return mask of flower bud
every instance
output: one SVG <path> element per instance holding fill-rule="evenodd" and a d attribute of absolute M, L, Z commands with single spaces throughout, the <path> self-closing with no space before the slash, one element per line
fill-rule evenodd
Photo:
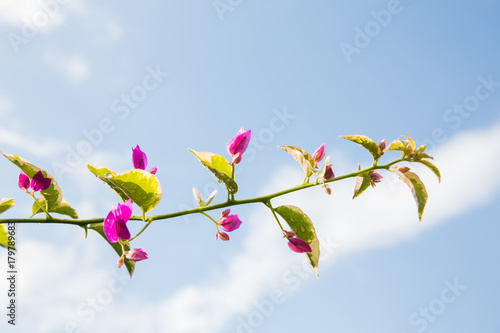
<path fill-rule="evenodd" d="M 154 175 L 155 175 L 157 171 L 157 167 L 152 167 L 154 168 L 151 168 L 148 172 Z"/>
<path fill-rule="evenodd" d="M 117 264 L 118 268 L 121 268 L 124 263 L 124 257 L 122 256 L 118 259 Z"/>
<path fill-rule="evenodd" d="M 284 238 L 288 238 L 295 237 L 296 233 L 293 231 L 288 231 L 284 230 L 283 232 L 284 234 Z"/>
<path fill-rule="evenodd" d="M 125 252 L 125 257 L 130 260 L 135 261 L 140 261 L 146 259 L 148 259 L 148 257 L 147 253 L 143 250 L 139 248 L 138 248 Z"/>
<path fill-rule="evenodd" d="M 220 232 L 220 230 L 216 235 L 216 239 L 220 239 L 224 241 L 229 241 L 230 238 L 228 234 L 224 232 Z"/>
<path fill-rule="evenodd" d="M 398 168 L 398 172 L 399 171 L 403 173 L 405 173 L 409 171 L 410 169 L 409 167 L 405 166 L 403 167 Z"/>
<path fill-rule="evenodd" d="M 233 164 L 237 164 L 241 162 L 242 155 L 246 150 L 250 141 L 251 137 L 251 130 L 245 131 L 242 126 L 238 132 L 235 137 L 234 137 L 228 142 L 226 146 L 226 150 L 228 154 L 232 156 L 233 160 L 232 161 Z"/>
<path fill-rule="evenodd" d="M 230 209 L 227 209 L 223 211 L 221 215 L 221 218 L 227 218 L 225 217 L 229 216 L 230 212 Z"/>
<path fill-rule="evenodd" d="M 239 152 L 233 156 L 232 160 L 232 164 L 238 164 L 240 163 L 242 158 L 242 154 Z"/>
<path fill-rule="evenodd" d="M 328 185 L 324 185 L 323 187 L 326 194 L 331 195 L 331 190 L 329 186 Z"/>
<path fill-rule="evenodd" d="M 140 169 L 145 170 L 147 166 L 148 162 L 146 154 L 142 152 L 138 145 L 136 145 L 136 147 L 132 149 L 133 153 L 132 155 L 133 165 L 135 169 Z"/>
<path fill-rule="evenodd" d="M 386 145 L 386 139 L 384 139 L 381 141 L 380 142 L 378 146 L 380 149 L 383 155 L 383 153 L 384 149 L 385 151 Z"/>
<path fill-rule="evenodd" d="M 325 154 L 325 145 L 323 144 L 313 153 L 312 157 L 315 163 L 319 163 L 323 158 Z"/>

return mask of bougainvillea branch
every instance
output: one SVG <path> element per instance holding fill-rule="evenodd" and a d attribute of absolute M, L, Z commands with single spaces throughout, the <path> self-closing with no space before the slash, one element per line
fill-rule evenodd
<path fill-rule="evenodd" d="M 0 220 L 0 246 L 8 248 L 11 243 L 3 223 L 41 223 L 77 225 L 85 229 L 85 235 L 89 229 L 99 233 L 113 248 L 119 256 L 117 264 L 120 268 L 124 263 L 130 274 L 134 271 L 136 262 L 148 259 L 148 255 L 145 250 L 139 248 L 131 249 L 130 243 L 143 233 L 153 221 L 166 220 L 190 214 L 201 214 L 215 224 L 215 238 L 225 241 L 231 240 L 228 233 L 237 230 L 243 222 L 237 214 L 231 214 L 230 207 L 257 203 L 264 204 L 271 212 L 279 227 L 283 238 L 287 240 L 288 247 L 294 252 L 306 254 L 313 269 L 317 272 L 320 253 L 319 241 L 311 219 L 298 207 L 289 205 L 274 207 L 271 202 L 275 198 L 314 187 L 321 186 L 327 194 L 331 194 L 330 183 L 350 178 L 356 178 L 353 199 L 359 196 L 370 186 L 374 187 L 384 179 L 378 171 L 382 170 L 395 173 L 410 189 L 416 202 L 419 220 L 421 221 L 428 195 L 424 185 L 418 176 L 407 166 L 399 167 L 395 165 L 402 162 L 413 162 L 423 164 L 433 172 L 440 182 L 441 175 L 437 167 L 428 160 L 433 159 L 425 153 L 425 145 L 418 148 L 410 137 L 392 141 L 387 147 L 385 139 L 378 144 L 366 136 L 352 135 L 342 137 L 363 146 L 373 157 L 372 165 L 362 169 L 358 164 L 358 170 L 344 175 L 336 176 L 330 163 L 331 156 L 325 156 L 325 143 L 316 149 L 312 155 L 303 149 L 295 146 L 279 146 L 298 162 L 304 173 L 303 183 L 293 187 L 262 196 L 245 199 L 235 199 L 238 188 L 235 178 L 235 169 L 241 161 L 251 139 L 251 131 L 243 128 L 226 144 L 226 150 L 230 157 L 230 161 L 219 155 L 208 152 L 199 152 L 189 149 L 202 164 L 206 168 L 227 188 L 227 200 L 221 203 L 211 204 L 218 191 L 213 192 L 206 200 L 202 199 L 196 187 L 193 188 L 193 195 L 198 206 L 187 210 L 157 215 L 146 215 L 161 202 L 162 194 L 160 183 L 156 175 L 158 169 L 154 167 L 146 171 L 148 160 L 147 155 L 137 146 L 132 149 L 132 162 L 133 168 L 122 173 L 117 173 L 107 168 L 88 165 L 89 171 L 115 191 L 122 200 L 103 218 L 79 219 L 75 210 L 63 199 L 61 190 L 55 179 L 46 172 L 18 156 L 1 153 L 22 170 L 18 178 L 18 186 L 34 199 L 31 218 L 19 218 Z M 400 157 L 386 164 L 378 165 L 379 160 L 386 151 L 400 151 Z M 141 221 L 145 224 L 136 235 L 132 236 L 127 226 L 128 221 Z M 0 204 L 0 214 L 14 206 L 14 199 L 1 199 Z M 224 209 L 217 220 L 207 213 L 219 209 Z M 134 204 L 140 208 L 141 215 L 132 215 Z M 69 216 L 70 218 L 54 218 L 50 213 Z M 32 218 L 38 213 L 44 213 L 46 218 Z M 35 192 L 39 192 L 40 196 L 36 199 Z M 324 158 L 323 166 L 318 166 Z M 288 224 L 286 229 L 282 226 Z"/>

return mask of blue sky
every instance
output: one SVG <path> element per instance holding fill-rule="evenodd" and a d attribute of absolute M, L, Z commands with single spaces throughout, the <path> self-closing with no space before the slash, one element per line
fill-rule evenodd
<path fill-rule="evenodd" d="M 223 202 L 225 191 L 186 148 L 225 155 L 225 144 L 242 126 L 252 130 L 252 142 L 240 166 L 238 198 L 249 198 L 297 185 L 303 180 L 299 166 L 276 145 L 297 145 L 311 152 L 324 142 L 337 176 L 370 164 L 371 155 L 338 135 L 364 134 L 378 141 L 407 135 L 429 148 L 444 176 L 440 185 L 429 171 L 414 167 L 427 185 L 429 200 L 422 221 L 418 221 L 415 203 L 406 186 L 385 172 L 383 182 L 352 201 L 353 179 L 335 183 L 331 197 L 318 188 L 289 195 L 273 203 L 298 205 L 312 218 L 323 246 L 318 279 L 303 265 L 306 257 L 290 252 L 269 212 L 257 205 L 233 208 L 244 222 L 227 243 L 214 240 L 213 224 L 199 216 L 156 222 L 133 245 L 147 249 L 151 259 L 138 263 L 132 281 L 116 265 L 116 254 L 94 233 L 85 240 L 82 230 L 68 225 L 19 225 L 19 311 L 16 329 L 1 320 L 2 332 L 15 330 L 45 332 L 106 332 L 117 328 L 124 332 L 264 332 L 314 330 L 321 332 L 500 332 L 498 238 L 499 191 L 500 87 L 498 1 L 360 1 L 272 2 L 239 0 L 130 2 L 117 4 L 82 0 L 0 1 L 0 151 L 19 155 L 55 176 L 67 201 L 84 217 L 104 216 L 119 198 L 85 169 L 87 163 L 120 171 L 131 169 L 131 148 L 138 144 L 148 155 L 150 166 L 157 166 L 164 197 L 152 214 L 178 211 L 194 206 L 191 189 L 195 185 L 205 197 L 214 189 L 220 190 L 214 202 Z M 1 217 L 29 217 L 30 201 L 17 187 L 17 169 L 6 159 L 2 165 L 0 197 L 15 197 L 17 206 Z M 0 279 L 0 303 L 7 304 L 6 280 Z M 0 252 L 0 266 L 6 266 L 6 251 Z"/>

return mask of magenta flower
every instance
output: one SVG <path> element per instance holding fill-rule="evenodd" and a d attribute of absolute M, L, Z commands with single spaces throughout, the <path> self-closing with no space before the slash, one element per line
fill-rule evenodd
<path fill-rule="evenodd" d="M 251 137 L 251 130 L 245 131 L 243 127 L 241 128 L 235 137 L 234 137 L 227 143 L 226 148 L 228 154 L 232 156 L 232 164 L 238 164 L 241 160 L 243 154 L 246 150 L 250 141 Z"/>
<path fill-rule="evenodd" d="M 28 189 L 30 186 L 30 180 L 28 176 L 22 172 L 21 172 L 19 176 L 18 185 L 20 189 L 24 190 L 28 190 Z"/>
<path fill-rule="evenodd" d="M 381 175 L 374 170 L 371 170 L 369 173 L 370 185 L 373 187 L 375 187 L 377 183 L 380 183 L 382 178 L 383 178 Z"/>
<path fill-rule="evenodd" d="M 148 259 L 148 256 L 146 252 L 140 248 L 136 248 L 129 251 L 125 252 L 125 257 L 130 260 L 135 261 L 139 261 L 143 260 Z"/>
<path fill-rule="evenodd" d="M 22 172 L 21 172 L 19 176 L 18 183 L 19 188 L 27 191 L 30 186 L 32 190 L 36 192 L 37 191 L 46 190 L 50 186 L 52 179 L 43 177 L 43 173 L 40 169 L 33 177 L 31 180 L 31 184 L 30 185 L 30 180 L 28 176 Z"/>
<path fill-rule="evenodd" d="M 108 214 L 104 221 L 103 226 L 103 230 L 108 240 L 112 243 L 116 243 L 120 239 L 127 240 L 131 238 L 130 233 L 126 225 L 132 214 L 133 205 L 130 199 L 122 204 L 118 203 L 118 207 L 115 209 L 114 207 Z"/>
<path fill-rule="evenodd" d="M 146 166 L 147 168 L 147 163 L 148 163 L 146 154 L 140 150 L 139 146 L 137 145 L 136 147 L 132 149 L 133 153 L 132 155 L 133 163 L 135 169 L 140 169 L 145 170 Z"/>
<path fill-rule="evenodd" d="M 235 230 L 239 228 L 242 222 L 239 219 L 237 214 L 233 214 L 223 218 L 222 219 L 219 223 L 219 224 L 225 231 L 230 232 Z"/>
<path fill-rule="evenodd" d="M 295 237 L 291 237 L 293 238 L 289 238 L 289 240 L 288 245 L 291 250 L 298 253 L 308 253 L 312 252 L 312 250 L 309 244 L 303 240 L 299 238 Z"/>
<path fill-rule="evenodd" d="M 33 177 L 31 181 L 31 188 L 35 191 L 45 190 L 49 187 L 51 183 L 51 179 L 43 177 L 42 171 L 39 170 Z"/>
<path fill-rule="evenodd" d="M 291 250 L 298 253 L 308 253 L 312 252 L 312 250 L 309 244 L 303 240 L 299 238 L 295 237 L 296 233 L 292 231 L 288 231 L 284 230 L 284 237 L 288 239 L 288 245 Z"/>
<path fill-rule="evenodd" d="M 334 178 L 335 176 L 335 175 L 332 169 L 332 164 L 328 164 L 330 165 L 327 165 L 325 170 L 324 177 L 323 175 L 324 180 L 330 180 Z"/>
<path fill-rule="evenodd" d="M 137 169 L 145 170 L 147 166 L 148 162 L 147 155 L 143 152 L 140 149 L 138 145 L 136 145 L 136 147 L 132 149 L 133 152 L 132 157 L 134 168 Z M 158 168 L 154 167 L 147 171 L 152 174 L 156 174 Z"/>
<path fill-rule="evenodd" d="M 325 145 L 323 144 L 313 153 L 312 157 L 315 163 L 319 163 L 323 158 L 325 154 Z"/>

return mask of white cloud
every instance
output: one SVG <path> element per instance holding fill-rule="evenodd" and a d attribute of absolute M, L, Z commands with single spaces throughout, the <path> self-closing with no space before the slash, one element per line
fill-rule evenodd
<path fill-rule="evenodd" d="M 0 96 L 0 116 L 3 116 L 7 114 L 11 111 L 12 105 L 11 101 L 7 98 L 3 96 Z"/>
<path fill-rule="evenodd" d="M 0 23 L 18 29 L 27 29 L 31 32 L 35 30 L 38 31 L 47 31 L 59 26 L 66 21 L 69 12 L 78 8 L 77 4 L 81 0 L 65 1 L 44 1 L 22 0 L 11 1 L 9 0 L 0 0 Z"/>
<path fill-rule="evenodd" d="M 312 219 L 323 244 L 330 243 L 323 255 L 319 273 L 334 262 L 335 257 L 380 247 L 392 246 L 419 235 L 438 224 L 484 203 L 491 196 L 496 194 L 500 178 L 491 176 L 500 162 L 500 155 L 484 153 L 497 150 L 496 144 L 500 139 L 500 124 L 485 130 L 462 134 L 435 150 L 436 163 L 442 171 L 443 181 L 439 184 L 433 174 L 424 169 L 417 171 L 427 185 L 429 200 L 422 223 L 418 221 L 416 205 L 406 185 L 384 172 L 384 181 L 374 189 L 370 188 L 360 197 L 352 201 L 353 181 L 342 181 L 332 184 L 332 197 L 324 194 L 321 187 L 291 194 L 273 202 L 275 206 L 282 204 L 293 204 L 301 207 Z M 126 298 L 110 305 L 103 316 L 97 317 L 90 325 L 101 332 L 121 328 L 125 331 L 212 332 L 220 331 L 237 316 L 241 318 L 239 325 L 256 325 L 247 321 L 249 313 L 255 313 L 256 302 L 270 301 L 272 290 L 280 290 L 286 294 L 298 289 L 301 282 L 315 276 L 310 268 L 301 269 L 306 257 L 290 252 L 267 208 L 259 208 L 244 219 L 244 225 L 236 233 L 246 233 L 243 248 L 229 259 L 226 268 L 216 273 L 211 272 L 200 278 L 198 283 L 185 286 L 166 300 L 153 303 L 128 293 Z M 99 257 L 98 248 L 89 243 L 89 252 L 77 253 L 68 245 L 61 249 L 43 242 L 31 240 L 23 244 L 23 250 L 31 255 L 22 261 L 35 265 L 23 272 L 23 301 L 32 303 L 47 296 L 62 314 L 53 318 L 54 305 L 49 308 L 50 314 L 41 309 L 35 323 L 46 332 L 62 327 L 60 320 L 75 316 L 75 306 L 105 287 L 110 278 L 92 262 Z M 276 170 L 276 176 L 261 192 L 267 193 L 293 185 L 302 180 L 300 169 L 289 167 Z M 40 252 L 46 257 L 57 257 L 60 262 L 49 269 L 36 257 Z M 58 288 L 45 288 L 56 283 Z M 470 153 L 466 161 L 463 151 Z M 78 285 L 84 290 L 72 290 Z"/>
<path fill-rule="evenodd" d="M 48 50 L 45 55 L 46 62 L 55 68 L 60 72 L 68 77 L 73 83 L 77 83 L 82 81 L 88 77 L 90 73 L 90 66 L 86 60 L 80 55 L 71 55 L 67 56 L 58 51 L 54 50 Z"/>
<path fill-rule="evenodd" d="M 422 233 L 423 231 L 477 206 L 496 193 L 500 178 L 492 179 L 493 169 L 500 164 L 500 155 L 487 153 L 495 150 L 500 139 L 500 124 L 485 131 L 478 131 L 460 135 L 435 151 L 436 163 L 443 173 L 443 180 L 440 185 L 434 175 L 418 167 L 429 193 L 429 202 L 422 222 L 418 221 L 416 205 L 406 185 L 386 173 L 384 182 L 377 186 L 376 190 L 368 189 L 362 196 L 352 201 L 353 182 L 345 181 L 332 185 L 333 195 L 329 197 L 319 188 L 296 193 L 277 200 L 275 204 L 295 204 L 303 209 L 315 223 L 319 237 L 332 236 L 339 245 L 338 252 L 342 255 L 383 246 L 391 246 Z M 279 240 L 279 232 L 266 211 L 259 211 L 246 222 L 250 229 L 244 250 L 233 257 L 227 269 L 216 278 L 183 288 L 164 304 L 162 316 L 164 330 L 179 332 L 217 332 L 233 317 L 247 313 L 257 299 L 265 294 L 269 295 L 271 289 L 278 287 L 285 291 L 294 289 L 293 279 L 287 278 L 286 271 L 297 260 L 297 256 L 287 250 L 285 242 Z M 275 182 L 269 185 L 265 193 L 270 193 L 269 189 L 284 188 L 291 185 L 286 179 L 301 180 L 300 172 L 287 168 L 279 171 Z M 321 262 L 320 270 L 333 261 L 333 255 Z M 304 278 L 303 273 L 295 275 L 295 280 Z M 471 154 L 465 160 L 463 151 Z"/>
<path fill-rule="evenodd" d="M 45 157 L 54 157 L 63 152 L 65 145 L 61 141 L 53 139 L 46 139 L 40 140 L 34 137 L 31 137 L 26 134 L 22 134 L 16 131 L 6 128 L 0 128 L 0 143 L 2 148 L 6 145 L 25 151 L 36 156 Z M 4 151 L 4 153 L 9 153 L 8 151 Z"/>

